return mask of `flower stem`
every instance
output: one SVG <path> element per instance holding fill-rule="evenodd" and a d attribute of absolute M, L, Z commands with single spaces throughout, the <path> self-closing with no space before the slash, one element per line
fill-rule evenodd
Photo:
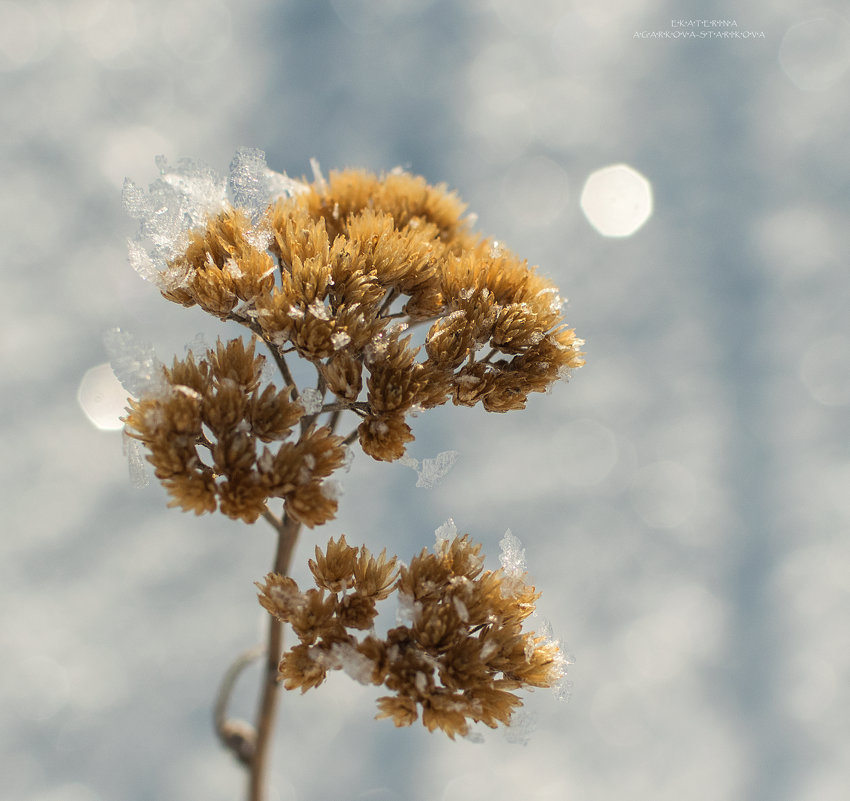
<path fill-rule="evenodd" d="M 271 614 L 269 618 L 268 642 L 265 656 L 262 687 L 256 721 L 256 744 L 249 768 L 249 801 L 265 801 L 268 758 L 276 714 L 278 694 L 278 667 L 281 656 L 283 640 L 282 624 Z M 278 543 L 273 572 L 287 576 L 294 547 L 302 524 L 285 514 L 280 521 L 270 515 L 267 519 L 274 525 L 278 533 Z"/>

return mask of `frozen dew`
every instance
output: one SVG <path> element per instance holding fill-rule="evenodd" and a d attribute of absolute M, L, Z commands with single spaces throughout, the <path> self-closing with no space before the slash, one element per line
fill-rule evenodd
<path fill-rule="evenodd" d="M 785 34 L 779 48 L 778 59 L 781 67 L 790 80 L 800 89 L 807 91 L 822 91 L 834 85 L 850 68 L 850 23 L 835 14 L 808 19 L 791 26 Z"/>
<path fill-rule="evenodd" d="M 205 225 L 207 219 L 224 208 L 227 195 L 227 182 L 206 165 L 186 159 L 181 160 L 177 166 L 170 166 L 163 155 L 155 159 L 161 175 L 146 191 L 129 179 L 125 179 L 123 190 L 123 202 L 126 213 L 139 221 L 139 233 L 129 244 L 129 256 L 131 264 L 142 277 L 155 283 L 161 288 L 172 288 L 186 277 L 168 267 L 168 262 L 181 252 L 187 241 L 187 231 Z"/>
<path fill-rule="evenodd" d="M 592 173 L 586 180 L 581 196 L 580 205 L 590 224 L 601 234 L 608 237 L 626 237 L 635 233 L 651 216 L 653 209 L 652 189 L 648 179 L 626 164 L 616 164 L 601 169 Z"/>
<path fill-rule="evenodd" d="M 321 392 L 313 388 L 306 388 L 301 391 L 299 401 L 303 406 L 306 414 L 310 415 L 319 413 L 323 405 L 323 396 Z"/>
<path fill-rule="evenodd" d="M 320 486 L 320 490 L 323 496 L 333 501 L 338 501 L 343 496 L 345 491 L 343 485 L 339 480 L 333 479 L 326 479 Z"/>
<path fill-rule="evenodd" d="M 104 342 L 114 374 L 125 390 L 135 397 L 139 397 L 144 392 L 161 388 L 163 380 L 161 373 L 162 364 L 158 360 L 151 344 L 139 340 L 133 335 L 118 328 L 113 328 L 104 333 Z"/>
<path fill-rule="evenodd" d="M 527 565 L 525 555 L 525 550 L 522 546 L 521 541 L 512 533 L 510 529 L 507 529 L 504 536 L 500 542 L 500 547 L 501 551 L 500 558 L 502 569 L 506 577 L 521 577 L 527 570 Z"/>
<path fill-rule="evenodd" d="M 525 746 L 530 742 L 533 733 L 537 726 L 537 720 L 535 715 L 531 712 L 522 708 L 518 708 L 512 713 L 509 724 L 503 731 L 505 739 L 508 743 Z"/>
<path fill-rule="evenodd" d="M 439 453 L 436 457 L 423 459 L 418 474 L 418 479 L 415 487 L 426 488 L 432 488 L 441 482 L 454 465 L 459 455 L 459 451 L 450 450 Z"/>
<path fill-rule="evenodd" d="M 813 343 L 804 353 L 800 369 L 801 380 L 812 397 L 819 403 L 826 406 L 840 406 L 850 403 L 850 339 L 839 334 Z"/>
<path fill-rule="evenodd" d="M 242 209 L 247 213 L 253 223 L 257 222 L 266 210 L 270 199 L 270 191 L 265 153 L 261 150 L 254 148 L 239 148 L 230 164 L 229 187 L 233 205 Z"/>
<path fill-rule="evenodd" d="M 140 488 L 147 486 L 149 481 L 143 447 L 140 441 L 128 435 L 125 430 L 123 434 L 122 441 L 124 454 L 128 461 L 128 467 L 130 482 L 133 487 Z"/>
<path fill-rule="evenodd" d="M 415 600 L 412 595 L 399 591 L 397 594 L 398 605 L 396 611 L 396 621 L 398 625 L 411 626 L 418 620 L 421 613 L 422 603 Z"/>
<path fill-rule="evenodd" d="M 457 460 L 460 452 L 449 450 L 440 453 L 433 458 L 425 458 L 421 462 L 412 456 L 406 455 L 399 459 L 398 463 L 417 472 L 418 476 L 416 487 L 430 489 L 439 484 L 452 468 Z"/>
<path fill-rule="evenodd" d="M 439 550 L 443 543 L 452 541 L 457 535 L 457 528 L 452 518 L 450 518 L 435 530 L 435 544 L 437 549 Z"/>
<path fill-rule="evenodd" d="M 338 331 L 331 335 L 331 340 L 335 350 L 339 350 L 349 344 L 351 337 L 346 331 Z"/>
<path fill-rule="evenodd" d="M 333 669 L 341 669 L 357 682 L 364 685 L 370 685 L 374 665 L 369 658 L 359 652 L 351 645 L 347 643 L 335 643 L 327 654 L 320 654 L 318 661 Z"/>
<path fill-rule="evenodd" d="M 105 363 L 91 368 L 85 373 L 78 388 L 77 399 L 82 410 L 93 425 L 100 430 L 109 431 L 119 430 L 124 426 L 120 419 L 123 414 L 127 401 L 127 391 L 121 385 L 109 364 Z"/>

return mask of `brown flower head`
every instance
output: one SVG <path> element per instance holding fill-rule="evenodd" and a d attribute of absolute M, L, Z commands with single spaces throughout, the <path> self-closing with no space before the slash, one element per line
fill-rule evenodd
<path fill-rule="evenodd" d="M 283 656 L 279 672 L 287 687 L 307 689 L 321 682 L 327 669 L 344 669 L 360 681 L 385 686 L 393 695 L 378 698 L 379 717 L 389 717 L 398 727 L 412 724 L 420 715 L 428 730 L 440 729 L 451 737 L 468 734 L 470 722 L 482 722 L 489 727 L 510 723 L 512 713 L 522 703 L 515 691 L 524 688 L 553 686 L 563 675 L 564 661 L 557 644 L 546 635 L 522 631 L 522 623 L 533 610 L 538 594 L 513 570 L 485 571 L 479 548 L 467 536 L 441 541 L 433 554 L 424 550 L 402 569 L 394 585 L 410 622 L 391 629 L 383 640 L 372 632 L 360 641 L 355 632 L 372 628 L 376 600 L 388 596 L 395 573 L 395 560 L 374 559 L 365 548 L 349 547 L 343 538 L 331 540 L 323 553 L 318 547 L 310 566 L 319 589 L 301 592 L 292 580 L 270 574 L 260 589 L 260 604 L 280 619 L 291 624 L 301 643 Z"/>

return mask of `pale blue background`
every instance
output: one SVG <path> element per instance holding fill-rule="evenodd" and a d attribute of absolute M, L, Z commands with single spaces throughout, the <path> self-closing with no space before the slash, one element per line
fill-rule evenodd
<path fill-rule="evenodd" d="M 0 766 L 5 796 L 22 801 L 86 801 L 241 798 L 242 777 L 209 732 L 211 698 L 228 660 L 257 640 L 263 620 L 251 585 L 269 569 L 271 531 L 166 510 L 160 488 L 131 489 L 118 435 L 94 430 L 76 403 L 83 372 L 105 360 L 101 332 L 117 324 L 153 342 L 164 360 L 201 331 L 211 340 L 226 330 L 200 313 L 166 303 L 126 265 L 125 238 L 135 230 L 120 208 L 120 186 L 127 174 L 144 185 L 155 178 L 154 155 L 197 157 L 224 171 L 237 146 L 261 147 L 274 169 L 301 176 L 314 156 L 326 167 L 407 168 L 458 188 L 486 231 L 542 267 L 570 299 L 566 316 L 587 341 L 588 365 L 549 396 L 533 396 L 527 412 L 498 416 L 448 406 L 416 420 L 414 457 L 457 448 L 461 459 L 441 487 L 421 491 L 411 470 L 355 459 L 338 519 L 324 531 L 408 556 L 433 541 L 433 530 L 450 516 L 485 545 L 493 567 L 506 526 L 523 541 L 544 614 L 575 655 L 573 700 L 564 706 L 542 692 L 530 699 L 539 727 L 524 749 L 493 733 L 481 746 L 373 721 L 375 692 L 340 675 L 313 693 L 284 697 L 273 779 L 280 800 L 441 801 L 526 798 L 547 801 L 844 801 L 850 782 L 850 562 L 848 480 L 850 177 L 850 41 L 843 2 L 670 3 L 545 0 L 242 2 L 234 8 L 216 0 L 38 0 L 0 4 L 2 294 L 2 537 L 0 543 Z M 655 214 L 632 238 L 604 239 L 587 223 L 578 202 L 589 173 L 618 161 L 630 164 L 653 184 Z M 667 30 L 677 18 L 732 20 L 765 39 L 678 41 L 633 38 L 636 31 Z M 253 710 L 253 673 L 236 701 L 247 717 Z M 308 534 L 298 553 L 299 577 L 315 537 Z"/>

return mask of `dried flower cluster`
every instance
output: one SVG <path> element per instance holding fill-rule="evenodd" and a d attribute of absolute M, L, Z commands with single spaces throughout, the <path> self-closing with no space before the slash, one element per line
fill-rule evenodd
<path fill-rule="evenodd" d="M 211 218 L 204 229 L 191 231 L 185 252 L 172 260 L 159 282 L 166 298 L 246 325 L 269 346 L 278 359 L 293 351 L 315 365 L 320 375 L 319 391 L 333 393 L 338 408 L 349 408 L 362 418 L 357 432 L 364 451 L 379 460 L 400 459 L 413 435 L 405 417 L 413 410 L 452 402 L 499 412 L 524 408 L 528 393 L 545 391 L 552 382 L 583 363 L 579 341 L 561 320 L 562 301 L 556 288 L 499 244 L 473 235 L 459 198 L 412 175 L 397 171 L 381 177 L 362 171 L 350 170 L 331 174 L 270 205 L 257 223 L 240 209 L 227 207 Z M 428 324 L 422 359 L 404 330 L 416 324 Z"/>
<path fill-rule="evenodd" d="M 529 393 L 542 391 L 583 363 L 581 342 L 562 320 L 559 290 L 499 243 L 476 235 L 457 195 L 400 170 L 381 176 L 349 169 L 304 183 L 270 172 L 260 151 L 241 150 L 231 166 L 230 189 L 211 171 L 184 163 L 152 184 L 149 197 L 131 182 L 125 183 L 125 207 L 141 224 L 141 235 L 130 247 L 131 262 L 169 300 L 248 327 L 254 337 L 248 344 L 237 338 L 164 367 L 147 355 L 123 360 L 145 366 L 124 420 L 126 434 L 142 444 L 173 505 L 198 514 L 216 511 L 251 524 L 262 516 L 279 532 L 275 569 L 260 587 L 260 603 L 270 612 L 268 653 L 256 728 L 222 718 L 217 727 L 221 740 L 249 768 L 251 801 L 262 799 L 277 676 L 288 689 L 316 687 L 332 669 L 344 669 L 364 683 L 384 686 L 390 694 L 378 699 L 379 715 L 407 727 L 420 717 L 427 729 L 465 736 L 471 722 L 506 725 L 521 702 L 516 689 L 553 686 L 563 675 L 564 661 L 555 641 L 522 628 L 538 597 L 515 565 L 485 572 L 479 546 L 464 538 L 441 538 L 433 554 L 424 550 L 408 564 L 333 540 L 309 564 L 317 586 L 303 591 L 286 574 L 301 524 L 311 528 L 335 517 L 338 491 L 329 477 L 346 463 L 347 448 L 357 439 L 364 452 L 383 462 L 401 459 L 413 434 L 407 420 L 412 413 L 448 402 L 498 413 L 525 408 Z M 375 632 L 376 605 L 394 593 L 406 616 L 382 638 Z M 293 353 L 315 368 L 315 386 L 298 388 L 286 360 Z M 264 344 L 283 378 L 282 389 L 263 377 L 265 358 L 254 353 L 257 340 Z M 300 641 L 279 659 L 282 622 L 289 624 Z M 345 437 L 334 433 L 344 411 L 358 416 L 357 426 Z M 406 330 L 423 325 L 418 347 Z M 284 503 L 279 518 L 268 507 L 272 498 Z"/>
<path fill-rule="evenodd" d="M 534 611 L 538 593 L 519 578 L 501 571 L 484 571 L 479 545 L 473 545 L 467 536 L 441 541 L 433 554 L 424 550 L 398 571 L 395 558 L 373 557 L 365 547 L 350 547 L 342 536 L 338 542 L 330 541 L 324 553 L 316 547 L 316 559 L 309 562 L 317 587 L 302 592 L 293 579 L 272 573 L 260 587 L 260 603 L 274 616 L 290 625 L 301 642 L 285 653 L 278 670 L 286 688 L 305 691 L 322 683 L 329 669 L 344 669 L 362 682 L 385 686 L 393 695 L 378 698 L 379 716 L 391 718 L 397 726 L 408 726 L 418 719 L 420 707 L 423 724 L 430 730 L 441 729 L 452 738 L 468 734 L 470 720 L 492 727 L 509 723 L 513 710 L 523 703 L 514 691 L 521 688 L 551 686 L 562 677 L 564 662 L 556 643 L 544 636 L 522 631 L 523 621 Z M 376 602 L 387 597 L 395 591 L 410 620 L 379 638 L 373 630 Z M 370 631 L 360 640 L 357 631 Z"/>
<path fill-rule="evenodd" d="M 304 407 L 291 399 L 292 386 L 278 392 L 272 384 L 260 389 L 264 357 L 254 355 L 253 342 L 247 347 L 237 338 L 224 345 L 220 343 L 197 363 L 191 353 L 184 361 L 175 360 L 171 369 L 163 368 L 163 383 L 159 391 L 131 401 L 125 423 L 127 433 L 145 444 L 156 475 L 173 499 L 169 504 L 199 514 L 220 509 L 221 513 L 253 523 L 265 509 L 268 498 L 284 498 L 287 513 L 311 528 L 335 516 L 338 503 L 322 481 L 344 463 L 345 453 L 341 437 L 332 435 L 327 427 L 306 426 L 297 442 L 287 441 L 294 425 L 304 417 Z M 273 451 L 267 445 L 279 443 Z"/>

